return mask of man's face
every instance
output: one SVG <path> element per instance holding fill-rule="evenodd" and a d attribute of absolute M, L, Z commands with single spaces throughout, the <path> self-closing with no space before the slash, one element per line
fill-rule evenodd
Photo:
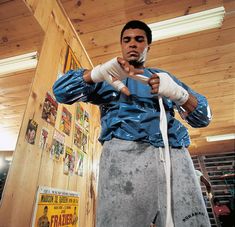
<path fill-rule="evenodd" d="M 44 210 L 44 215 L 46 215 L 48 211 L 48 208 L 45 207 Z"/>
<path fill-rule="evenodd" d="M 121 42 L 122 54 L 124 59 L 131 63 L 133 62 L 137 62 L 138 64 L 136 65 L 143 65 L 146 60 L 147 56 L 147 53 L 149 49 L 149 46 L 147 41 L 147 37 L 145 31 L 140 29 L 128 29 L 124 31 L 123 36 Z"/>

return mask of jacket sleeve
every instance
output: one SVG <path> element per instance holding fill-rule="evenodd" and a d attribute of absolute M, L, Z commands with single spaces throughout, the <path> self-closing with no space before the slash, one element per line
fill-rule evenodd
<path fill-rule="evenodd" d="M 80 69 L 76 70 L 71 70 L 66 73 L 55 82 L 53 86 L 53 92 L 57 101 L 60 103 L 68 104 L 72 104 L 78 101 L 84 102 L 88 102 L 93 104 L 98 105 L 110 102 L 117 98 L 120 94 L 110 85 L 105 81 L 97 83 L 92 84 L 88 84 L 83 78 L 83 76 L 85 69 Z"/>
<path fill-rule="evenodd" d="M 77 101 L 79 101 L 88 102 L 91 94 L 92 94 L 95 89 L 95 84 L 89 84 L 84 81 L 83 77 L 84 69 L 80 69 L 78 70 L 70 70 L 61 77 L 54 83 L 53 88 L 53 92 L 57 101 L 60 103 L 68 104 L 72 104 Z"/>
<path fill-rule="evenodd" d="M 198 104 L 196 108 L 189 114 L 185 117 L 185 121 L 191 126 L 195 128 L 205 127 L 209 124 L 212 119 L 212 115 L 211 112 L 207 99 L 202 95 L 196 92 L 190 88 L 185 84 L 181 82 L 174 77 L 173 76 L 174 81 L 178 84 L 184 88 L 191 94 L 197 98 Z M 177 108 L 179 112 L 183 112 L 182 108 L 178 106 L 177 107 Z"/>
<path fill-rule="evenodd" d="M 191 90 L 192 91 L 188 91 L 192 94 L 197 98 L 198 104 L 194 111 L 187 115 L 185 119 L 189 124 L 190 125 L 195 128 L 205 127 L 209 124 L 212 119 L 212 115 L 211 112 L 207 99 L 203 96 L 199 94 L 194 92 Z"/>

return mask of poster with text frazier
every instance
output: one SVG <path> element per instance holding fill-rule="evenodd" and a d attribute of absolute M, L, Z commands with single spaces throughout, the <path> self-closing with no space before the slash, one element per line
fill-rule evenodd
<path fill-rule="evenodd" d="M 34 212 L 33 221 L 31 227 L 60 227 L 64 226 L 69 227 L 79 227 L 79 205 L 80 197 L 79 193 L 73 191 L 69 191 L 47 187 L 39 186 L 37 193 L 37 197 Z"/>

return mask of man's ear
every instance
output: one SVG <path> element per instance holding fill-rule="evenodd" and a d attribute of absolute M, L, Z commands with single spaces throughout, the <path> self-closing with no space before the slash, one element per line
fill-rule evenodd
<path fill-rule="evenodd" d="M 150 50 L 150 46 L 148 46 L 148 52 Z"/>

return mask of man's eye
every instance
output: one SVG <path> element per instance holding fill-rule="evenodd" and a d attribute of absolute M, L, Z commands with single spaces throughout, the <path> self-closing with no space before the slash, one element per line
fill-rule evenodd
<path fill-rule="evenodd" d="M 136 37 L 136 41 L 139 42 L 143 42 L 144 41 L 144 37 Z"/>
<path fill-rule="evenodd" d="M 128 43 L 130 40 L 130 38 L 124 38 L 123 41 L 124 43 Z"/>

